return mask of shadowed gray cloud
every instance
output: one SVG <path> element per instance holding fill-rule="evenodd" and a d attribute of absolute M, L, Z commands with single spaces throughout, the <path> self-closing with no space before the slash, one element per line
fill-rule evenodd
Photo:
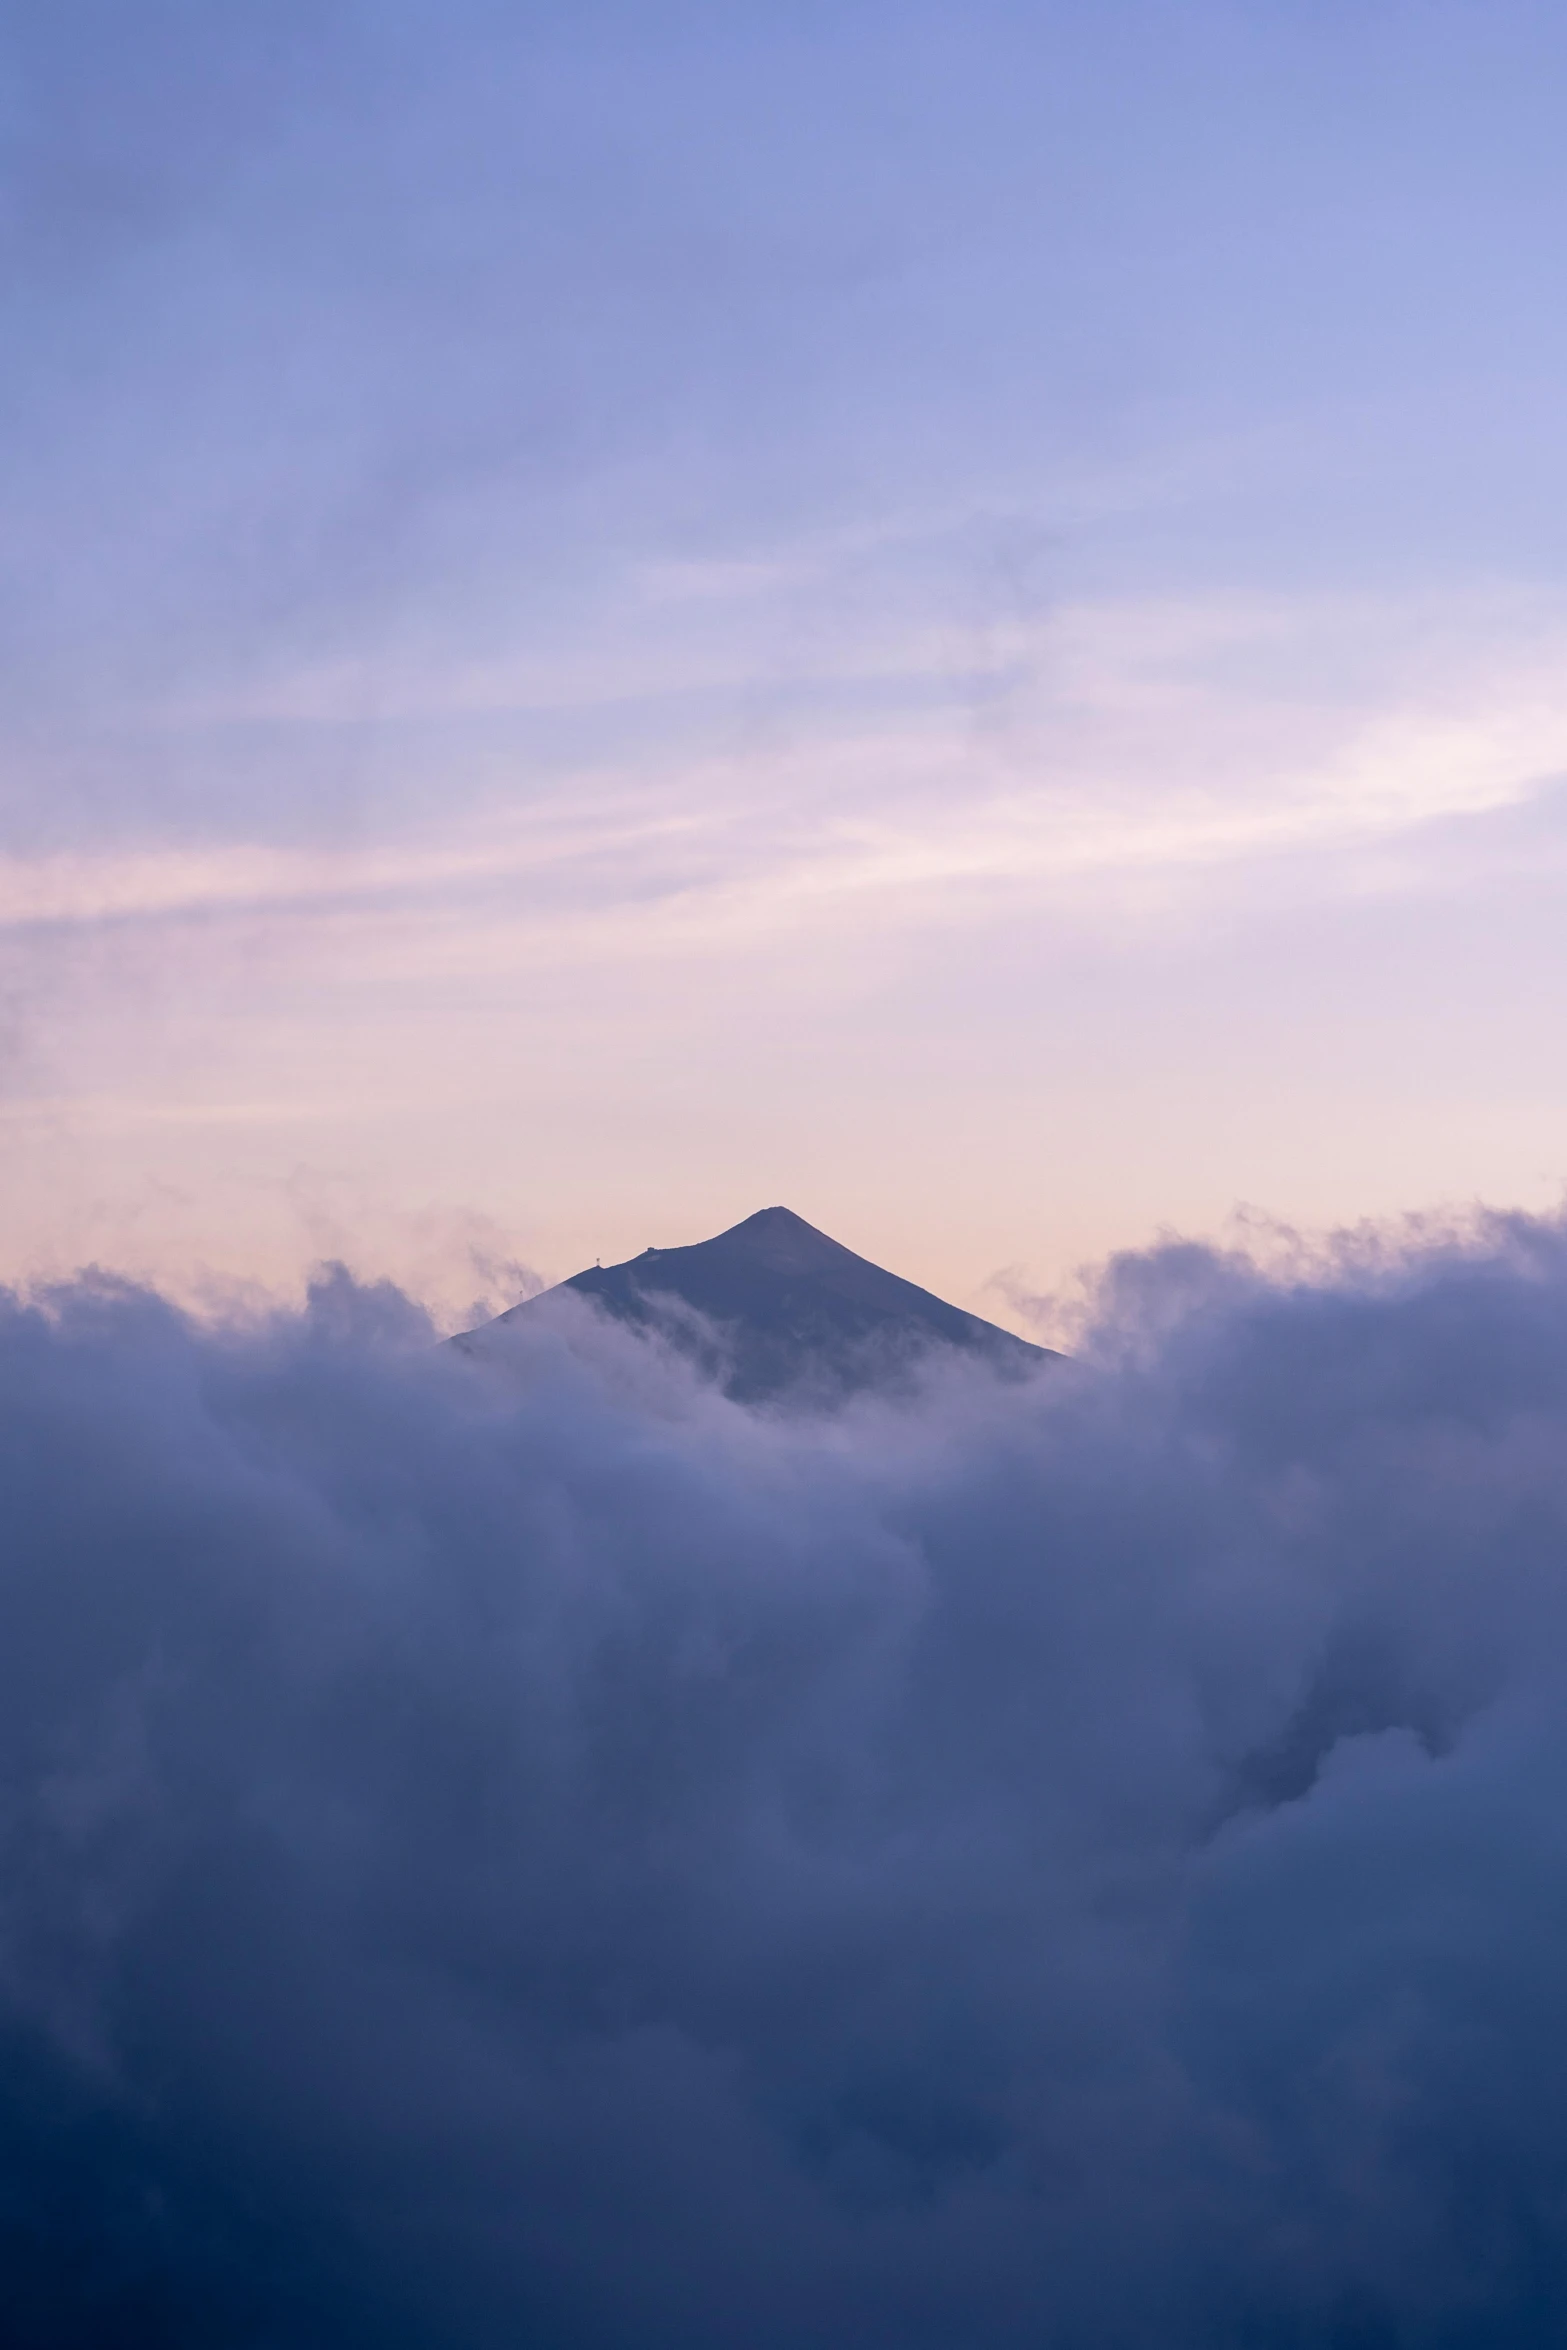
<path fill-rule="evenodd" d="M 12 2341 L 661 2344 L 1443 2345 L 1551 2342 L 1567 2316 L 1561 2132 L 1567 1861 L 1559 1823 L 1567 1585 L 1567 1239 L 1525 1222 L 1284 1281 L 1190 1250 L 1121 1263 L 1079 1359 L 1020 1387 L 954 1368 L 920 1397 L 814 1422 L 747 1413 L 592 1315 L 522 1325 L 505 1379 L 437 1348 L 399 1294 L 325 1278 L 301 1318 L 202 1332 L 147 1294 L 87 1282 L 0 1323 L 0 1848 L 0 2278 Z"/>

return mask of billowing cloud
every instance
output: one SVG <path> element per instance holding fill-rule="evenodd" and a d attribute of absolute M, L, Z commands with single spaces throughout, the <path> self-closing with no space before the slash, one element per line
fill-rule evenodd
<path fill-rule="evenodd" d="M 1567 1231 L 1515 1221 L 1470 1240 L 1281 1276 L 1180 1249 L 1119 1266 L 1079 1360 L 1019 1389 L 965 1376 L 823 1422 L 746 1414 L 619 1333 L 539 1320 L 503 1379 L 437 1347 L 399 1294 L 325 1279 L 302 1317 L 203 1329 L 148 1294 L 90 1282 L 3 1313 L 0 1613 L 0 2281 L 8 2342 L 34 2344 L 772 2345 L 1515 2345 L 1558 2340 L 1567 2311 L 1567 1834 Z"/>

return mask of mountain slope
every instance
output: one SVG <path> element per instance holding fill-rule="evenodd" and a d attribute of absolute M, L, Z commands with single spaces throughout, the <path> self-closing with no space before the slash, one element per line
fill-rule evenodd
<path fill-rule="evenodd" d="M 906 1374 L 934 1347 L 951 1348 L 1018 1375 L 1052 1358 L 1050 1353 L 948 1303 L 853 1253 L 782 1206 L 764 1209 L 707 1242 L 674 1249 L 650 1249 L 625 1263 L 586 1270 L 457 1341 L 470 1351 L 482 1351 L 508 1326 L 570 1292 L 630 1327 L 656 1331 L 718 1379 L 736 1400 L 758 1401 L 791 1391 L 826 1396 L 882 1384 Z"/>

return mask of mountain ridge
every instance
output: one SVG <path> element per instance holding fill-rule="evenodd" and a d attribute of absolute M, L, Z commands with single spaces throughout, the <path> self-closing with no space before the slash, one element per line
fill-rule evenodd
<path fill-rule="evenodd" d="M 863 1258 L 781 1204 L 758 1211 L 706 1241 L 668 1249 L 651 1248 L 619 1264 L 587 1268 L 459 1338 L 464 1350 L 485 1352 L 506 1329 L 561 1295 L 572 1294 L 616 1321 L 643 1332 L 656 1332 L 718 1381 L 735 1400 L 755 1403 L 793 1393 L 825 1397 L 898 1382 L 938 1347 L 980 1359 L 1001 1373 L 1020 1377 L 1055 1356 Z"/>

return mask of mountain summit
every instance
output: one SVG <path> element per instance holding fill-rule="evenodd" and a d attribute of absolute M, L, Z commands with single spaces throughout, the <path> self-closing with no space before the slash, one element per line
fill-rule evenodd
<path fill-rule="evenodd" d="M 794 1392 L 825 1397 L 883 1384 L 906 1374 L 934 1348 L 950 1348 L 1017 1375 L 1051 1358 L 1051 1353 L 956 1307 L 850 1251 L 785 1207 L 774 1205 L 699 1245 L 648 1250 L 622 1264 L 592 1267 L 459 1339 L 466 1351 L 487 1351 L 496 1333 L 571 1293 L 618 1321 L 661 1336 L 719 1380 L 731 1397 L 748 1403 Z"/>

